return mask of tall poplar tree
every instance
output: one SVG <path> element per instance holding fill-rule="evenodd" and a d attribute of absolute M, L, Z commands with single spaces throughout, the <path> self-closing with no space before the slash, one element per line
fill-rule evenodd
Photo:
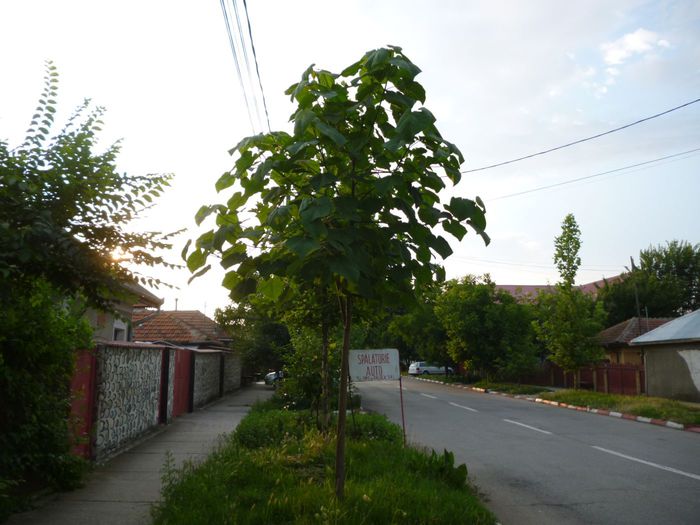
<path fill-rule="evenodd" d="M 580 230 L 573 214 L 568 214 L 563 221 L 561 234 L 555 238 L 555 246 L 554 261 L 560 273 L 560 280 L 557 284 L 554 292 L 544 290 L 540 292 L 537 302 L 538 318 L 533 324 L 538 337 L 549 352 L 549 359 L 567 372 L 576 372 L 575 388 L 580 384 L 579 368 L 602 358 L 603 352 L 595 337 L 602 328 L 605 315 L 601 304 L 574 286 L 576 274 L 581 262 L 578 252 L 581 246 Z"/>

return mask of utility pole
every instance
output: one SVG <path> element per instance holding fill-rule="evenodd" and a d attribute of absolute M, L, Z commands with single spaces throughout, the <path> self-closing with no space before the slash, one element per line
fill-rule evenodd
<path fill-rule="evenodd" d="M 636 308 L 636 313 L 638 329 L 638 336 L 642 334 L 641 329 L 641 316 L 637 285 L 636 280 L 633 281 L 634 287 L 635 298 Z M 636 269 L 634 261 L 632 256 L 630 256 L 631 266 L 633 275 Z"/>

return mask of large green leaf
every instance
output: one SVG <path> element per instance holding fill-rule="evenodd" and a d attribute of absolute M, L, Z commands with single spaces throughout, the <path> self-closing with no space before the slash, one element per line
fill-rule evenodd
<path fill-rule="evenodd" d="M 391 59 L 390 58 L 389 63 L 397 67 L 402 70 L 412 79 L 421 72 L 420 68 L 411 62 L 404 58 L 399 57 L 395 57 Z"/>
<path fill-rule="evenodd" d="M 305 237 L 297 237 L 299 236 L 288 239 L 285 244 L 289 249 L 300 257 L 305 257 L 317 250 L 321 247 L 320 243 L 314 239 L 312 239 Z"/>
<path fill-rule="evenodd" d="M 343 277 L 350 283 L 356 284 L 359 280 L 360 274 L 359 268 L 351 255 L 347 256 L 340 256 L 328 259 L 328 264 L 332 273 Z"/>
<path fill-rule="evenodd" d="M 391 52 L 387 49 L 381 48 L 367 53 L 366 58 L 366 66 L 370 72 L 371 72 L 386 65 L 391 57 Z"/>
<path fill-rule="evenodd" d="M 453 251 L 449 244 L 442 236 L 436 236 L 432 239 L 431 246 L 444 260 L 451 255 L 452 255 Z"/>
<path fill-rule="evenodd" d="M 294 136 L 299 137 L 303 136 L 306 130 L 309 126 L 317 117 L 315 113 L 312 109 L 301 109 L 295 114 L 294 121 Z"/>
<path fill-rule="evenodd" d="M 478 210 L 473 200 L 460 197 L 452 197 L 450 203 L 446 208 L 453 213 L 457 220 L 462 221 L 473 217 Z"/>
<path fill-rule="evenodd" d="M 280 278 L 276 276 L 272 276 L 271 278 L 259 281 L 258 283 L 257 290 L 271 300 L 276 301 L 280 296 L 284 290 L 285 286 L 284 281 Z"/>
<path fill-rule="evenodd" d="M 186 262 L 189 270 L 193 272 L 201 267 L 205 264 L 207 256 L 202 250 L 196 249 L 189 255 Z"/>
<path fill-rule="evenodd" d="M 305 199 L 303 200 L 299 210 L 302 221 L 307 222 L 311 222 L 329 215 L 333 209 L 333 205 L 330 199 L 326 196 L 322 196 L 316 199 Z"/>
<path fill-rule="evenodd" d="M 447 232 L 451 234 L 460 241 L 465 236 L 467 232 L 467 228 L 463 226 L 459 221 L 446 220 L 441 223 L 442 228 Z"/>
<path fill-rule="evenodd" d="M 314 119 L 314 125 L 321 133 L 329 138 L 339 146 L 344 146 L 347 140 L 337 129 L 329 125 L 320 119 Z"/>
<path fill-rule="evenodd" d="M 415 136 L 425 129 L 433 124 L 435 118 L 430 111 L 423 107 L 416 111 L 406 111 L 397 124 L 395 135 L 387 142 L 386 147 L 391 151 L 395 151 L 399 148 L 414 141 Z"/>

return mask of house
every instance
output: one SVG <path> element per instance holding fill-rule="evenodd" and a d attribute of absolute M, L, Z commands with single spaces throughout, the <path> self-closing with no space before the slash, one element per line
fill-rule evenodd
<path fill-rule="evenodd" d="M 156 296 L 134 281 L 123 284 L 124 294 L 114 302 L 114 311 L 110 312 L 89 308 L 85 315 L 94 331 L 95 342 L 124 341 L 133 341 L 132 318 L 135 304 L 142 308 L 160 308 L 163 303 L 162 299 Z"/>
<path fill-rule="evenodd" d="M 648 395 L 666 397 L 689 401 L 700 402 L 700 310 L 696 310 L 633 339 L 630 343 L 632 347 L 638 347 L 644 351 L 644 357 Z"/>
<path fill-rule="evenodd" d="M 519 301 L 532 301 L 536 298 L 540 291 L 555 291 L 554 285 L 547 284 L 531 285 L 503 285 L 497 284 L 495 289 L 505 291 L 511 294 Z M 623 274 L 599 280 L 577 286 L 583 292 L 592 295 L 597 295 L 599 289 L 606 285 L 604 283 L 613 283 L 623 279 Z"/>
<path fill-rule="evenodd" d="M 655 329 L 672 320 L 671 318 L 646 318 L 634 317 L 605 329 L 598 334 L 598 341 L 605 350 L 610 364 L 620 364 L 643 365 L 643 350 L 638 347 L 630 347 L 630 341 L 634 338 Z"/>
<path fill-rule="evenodd" d="M 197 310 L 153 311 L 139 309 L 133 313 L 134 340 L 140 342 L 163 343 L 194 349 L 216 349 L 231 350 L 231 339 L 223 329 L 213 320 Z"/>

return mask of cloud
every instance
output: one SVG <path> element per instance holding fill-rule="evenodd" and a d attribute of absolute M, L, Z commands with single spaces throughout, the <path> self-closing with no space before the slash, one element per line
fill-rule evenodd
<path fill-rule="evenodd" d="M 629 33 L 614 41 L 601 44 L 601 49 L 605 63 L 609 65 L 619 65 L 633 55 L 638 54 L 644 54 L 654 50 L 657 46 L 666 48 L 670 47 L 669 42 L 660 38 L 656 33 L 639 27 L 635 32 Z"/>

